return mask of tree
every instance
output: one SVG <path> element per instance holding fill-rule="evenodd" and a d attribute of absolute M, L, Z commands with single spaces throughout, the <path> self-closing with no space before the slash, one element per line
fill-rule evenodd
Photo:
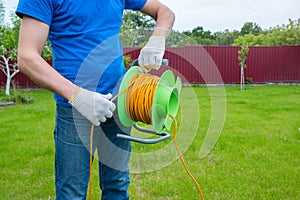
<path fill-rule="evenodd" d="M 204 45 L 215 45 L 216 43 L 215 38 L 216 40 L 216 36 L 214 33 L 213 35 L 211 31 L 205 31 L 203 27 L 202 26 L 198 26 L 190 31 L 183 31 L 183 35 L 184 34 L 189 37 L 198 42 L 199 44 Z"/>
<path fill-rule="evenodd" d="M 300 43 L 300 18 L 297 20 L 292 21 L 294 20 L 289 19 L 289 23 L 285 25 L 280 26 L 276 26 L 278 27 L 272 29 L 267 36 L 269 37 L 269 41 L 270 41 L 278 45 L 295 45 L 295 44 L 299 45 Z"/>
<path fill-rule="evenodd" d="M 233 31 L 229 31 L 227 28 L 225 31 L 221 32 L 217 32 L 215 33 L 216 37 L 216 41 L 217 45 L 232 45 L 234 41 L 239 35 L 240 34 L 239 31 L 235 30 Z"/>
<path fill-rule="evenodd" d="M 195 46 L 200 45 L 195 40 L 190 37 L 185 35 L 178 31 L 175 31 L 173 30 L 168 37 L 166 41 L 166 46 L 171 47 L 176 47 L 191 46 Z"/>
<path fill-rule="evenodd" d="M 256 35 L 256 36 L 262 33 L 263 32 L 261 27 L 257 24 L 254 22 L 246 22 L 241 29 L 240 34 L 240 35 L 244 35 L 251 34 Z"/>
<path fill-rule="evenodd" d="M 241 71 L 239 72 L 241 72 L 240 81 L 240 89 L 243 90 L 243 86 L 245 82 L 244 73 L 244 69 L 247 68 L 246 61 L 249 50 L 249 47 L 247 45 L 244 45 L 240 47 L 242 48 L 238 51 L 238 58 Z"/>
<path fill-rule="evenodd" d="M 5 91 L 6 95 L 10 95 L 10 85 L 12 78 L 20 71 L 17 67 L 17 54 L 18 38 L 19 32 L 20 22 L 21 21 L 16 18 L 12 18 L 13 26 L 14 27 L 10 28 L 6 26 L 1 26 L 1 32 L 0 37 L 1 41 L 0 46 L 1 59 L 0 64 L 0 68 L 6 76 L 7 80 L 6 81 L 6 87 Z"/>
<path fill-rule="evenodd" d="M 239 37 L 235 39 L 232 45 L 235 46 L 241 46 L 245 45 L 250 46 L 255 46 L 260 45 L 262 44 L 261 39 L 261 37 L 256 36 L 250 33 L 251 34 L 247 34 L 243 36 L 237 36 Z"/>
<path fill-rule="evenodd" d="M 1 58 L 3 60 L 0 60 L 0 68 L 6 76 L 7 80 L 6 81 L 6 86 L 5 93 L 7 96 L 10 95 L 10 84 L 12 79 L 19 71 L 19 69 L 17 67 L 17 62 L 14 62 L 10 63 L 11 60 L 15 60 L 14 58 L 16 54 L 15 50 L 9 51 L 3 46 L 0 46 Z"/>
<path fill-rule="evenodd" d="M 263 32 L 258 35 L 255 35 L 251 33 L 244 35 L 242 35 L 235 39 L 233 45 L 236 46 L 240 46 L 244 44 L 246 44 L 249 46 L 270 46 L 291 45 L 300 45 L 300 19 L 296 20 L 293 20 L 289 19 L 289 23 L 285 25 L 279 26 L 274 27 L 269 30 Z"/>
<path fill-rule="evenodd" d="M 6 81 L 6 88 L 5 92 L 7 96 L 8 95 L 10 94 L 10 84 L 12 79 L 19 71 L 16 60 L 17 60 L 17 49 L 15 45 L 17 44 L 17 40 L 16 42 L 14 36 L 16 33 L 8 28 L 7 28 L 5 32 L 5 38 L 4 36 L 1 42 L 0 49 L 1 56 L 0 67 L 0 68 L 6 76 L 7 80 Z"/>

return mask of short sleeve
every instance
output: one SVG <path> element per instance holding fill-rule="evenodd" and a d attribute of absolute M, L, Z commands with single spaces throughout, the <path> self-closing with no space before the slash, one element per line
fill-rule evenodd
<path fill-rule="evenodd" d="M 20 0 L 17 7 L 16 14 L 20 17 L 22 18 L 25 15 L 35 18 L 49 25 L 50 26 L 52 20 L 53 6 L 53 0 Z"/>
<path fill-rule="evenodd" d="M 125 0 L 125 9 L 137 10 L 141 10 L 147 1 L 148 0 Z"/>

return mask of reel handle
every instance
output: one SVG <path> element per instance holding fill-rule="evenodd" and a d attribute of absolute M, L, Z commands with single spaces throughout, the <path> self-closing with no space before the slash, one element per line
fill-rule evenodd
<path fill-rule="evenodd" d="M 151 134 L 161 136 L 158 138 L 153 139 L 149 139 L 139 138 L 123 134 L 117 134 L 117 137 L 121 139 L 123 139 L 140 143 L 147 144 L 154 144 L 165 140 L 169 138 L 170 138 L 170 134 L 165 132 L 159 133 L 158 133 L 153 130 L 143 128 L 135 124 L 134 123 L 134 128 L 142 132 Z"/>
<path fill-rule="evenodd" d="M 169 60 L 168 59 L 164 59 L 163 58 L 162 63 L 161 65 L 164 66 L 168 66 Z M 135 66 L 135 65 L 138 61 L 138 59 L 134 59 L 136 60 L 133 60 L 130 66 L 131 67 Z"/>

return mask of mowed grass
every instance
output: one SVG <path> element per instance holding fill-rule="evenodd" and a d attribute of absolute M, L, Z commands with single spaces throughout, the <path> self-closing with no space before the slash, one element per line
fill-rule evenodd
<path fill-rule="evenodd" d="M 238 86 L 225 87 L 226 97 L 226 119 L 220 137 L 212 151 L 205 158 L 200 158 L 200 149 L 210 124 L 212 112 L 210 92 L 207 87 L 184 87 L 181 96 L 181 102 L 187 104 L 191 101 L 192 93 L 197 95 L 196 104 L 192 103 L 186 112 L 191 113 L 199 109 L 200 121 L 196 122 L 193 115 L 186 114 L 178 121 L 187 120 L 192 124 L 198 123 L 195 135 L 187 150 L 183 152 L 183 156 L 189 169 L 199 183 L 205 198 L 209 200 L 247 199 L 300 199 L 300 153 L 300 86 L 248 86 L 245 91 L 240 91 Z M 54 176 L 54 154 L 53 133 L 55 109 L 55 105 L 51 92 L 42 91 L 26 91 L 27 94 L 35 98 L 35 104 L 22 104 L 0 108 L 0 199 L 55 199 Z M 178 158 L 169 164 L 151 172 L 139 173 L 132 173 L 129 191 L 131 199 L 200 199 L 196 186 L 186 173 Z M 132 153 L 148 152 L 153 153 L 167 145 L 173 146 L 173 136 L 167 141 L 153 145 L 144 145 L 133 143 Z M 93 199 L 99 199 L 101 193 L 98 184 L 97 166 L 96 161 L 93 165 Z M 185 141 L 178 136 L 178 145 Z M 182 138 L 184 138 L 184 131 L 178 131 Z M 187 137 L 190 129 L 185 129 Z M 179 114 L 186 113 L 181 110 Z"/>

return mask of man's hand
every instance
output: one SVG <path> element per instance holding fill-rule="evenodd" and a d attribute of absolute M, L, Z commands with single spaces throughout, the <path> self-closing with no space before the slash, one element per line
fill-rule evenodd
<path fill-rule="evenodd" d="M 159 70 L 158 69 L 160 68 L 165 51 L 165 38 L 162 36 L 151 36 L 148 41 L 144 48 L 141 49 L 140 54 L 138 60 L 139 65 L 142 69 L 144 72 L 148 72 L 153 69 Z"/>
<path fill-rule="evenodd" d="M 68 102 L 77 110 L 92 123 L 96 126 L 100 126 L 100 122 L 105 122 L 107 118 L 111 118 L 116 107 L 114 103 L 109 100 L 113 96 L 110 94 L 105 95 L 95 92 L 89 91 L 85 89 L 81 88 L 79 88 L 79 90 L 75 96 Z"/>

